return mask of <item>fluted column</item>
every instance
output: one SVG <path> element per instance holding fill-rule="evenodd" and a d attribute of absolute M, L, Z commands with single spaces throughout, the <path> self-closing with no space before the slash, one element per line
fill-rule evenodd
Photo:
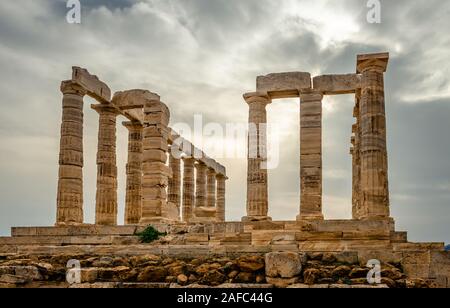
<path fill-rule="evenodd" d="M 207 206 L 207 196 L 210 197 L 207 194 L 207 167 L 204 163 L 200 162 L 199 162 L 195 164 L 195 165 L 197 173 L 196 176 L 196 186 L 195 207 L 198 208 Z"/>
<path fill-rule="evenodd" d="M 193 209 L 195 200 L 194 187 L 194 164 L 195 160 L 192 158 L 183 158 L 184 165 L 183 184 L 183 193 L 182 200 L 183 198 L 182 213 L 182 217 L 184 222 L 189 222 L 193 217 Z"/>
<path fill-rule="evenodd" d="M 322 208 L 322 100 L 323 96 L 321 93 L 311 92 L 300 94 L 300 179 L 300 213 L 297 217 L 298 220 L 305 219 L 323 219 Z"/>
<path fill-rule="evenodd" d="M 361 89 L 356 89 L 355 99 L 356 103 L 355 104 L 353 115 L 357 122 L 352 126 L 352 135 L 351 142 L 352 146 L 350 152 L 352 156 L 352 215 L 353 219 L 359 219 L 362 217 L 361 202 L 361 187 L 360 183 L 361 175 L 360 143 L 361 135 L 360 130 L 361 132 L 360 113 L 359 115 L 361 93 Z"/>
<path fill-rule="evenodd" d="M 142 143 L 143 131 L 143 127 L 141 123 L 136 121 L 137 122 L 124 122 L 123 125 L 129 130 L 128 141 L 128 161 L 126 167 L 126 173 L 127 177 L 126 182 L 126 191 L 125 214 L 125 224 L 129 225 L 138 224 L 141 218 L 142 198 L 141 186 L 142 184 L 142 159 L 143 147 Z"/>
<path fill-rule="evenodd" d="M 225 198 L 226 186 L 226 182 L 227 178 L 223 175 L 219 173 L 216 177 L 217 183 L 217 187 L 216 208 L 216 221 L 219 222 L 225 222 L 226 214 L 225 216 L 226 202 Z"/>
<path fill-rule="evenodd" d="M 243 217 L 242 221 L 257 221 L 272 220 L 268 215 L 268 187 L 267 162 L 267 118 L 266 107 L 271 101 L 269 97 L 265 94 L 259 93 L 250 93 L 243 96 L 249 106 L 249 125 L 248 148 L 247 194 L 247 216 Z"/>
<path fill-rule="evenodd" d="M 166 164 L 167 160 L 168 144 L 168 136 L 169 132 L 168 127 L 170 116 L 169 108 L 159 100 L 150 100 L 145 102 L 144 111 L 143 146 L 143 166 L 142 193 L 143 198 L 142 205 L 142 212 L 140 224 L 145 225 L 155 222 L 167 221 L 168 217 L 163 217 L 163 213 L 167 205 L 167 194 L 166 189 L 168 185 L 168 181 L 171 176 L 171 170 Z"/>
<path fill-rule="evenodd" d="M 86 93 L 81 87 L 71 81 L 64 81 L 61 85 L 61 92 L 63 93 L 62 108 L 62 117 L 60 147 L 59 162 L 58 190 L 57 197 L 57 217 L 56 224 L 71 224 L 83 223 L 83 176 L 82 172 L 83 166 L 83 98 Z"/>
<path fill-rule="evenodd" d="M 174 157 L 173 154 L 170 154 L 169 159 L 169 166 L 172 172 L 172 177 L 169 181 L 168 188 L 168 202 L 175 204 L 180 214 L 181 206 L 181 159 Z"/>
<path fill-rule="evenodd" d="M 386 136 L 385 100 L 384 93 L 384 73 L 388 65 L 389 54 L 383 54 L 358 55 L 357 67 L 358 73 L 361 73 L 361 95 L 360 108 L 361 130 L 361 203 L 362 210 L 361 219 L 388 218 L 390 214 L 389 207 L 388 172 Z"/>
<path fill-rule="evenodd" d="M 98 104 L 91 107 L 99 113 L 98 151 L 97 154 L 97 181 L 96 204 L 96 224 L 103 225 L 117 225 L 117 213 L 118 209 L 117 200 L 117 177 L 116 154 L 116 121 L 118 113 L 116 109 L 109 105 Z"/>
<path fill-rule="evenodd" d="M 207 173 L 207 199 L 206 206 L 210 208 L 216 207 L 216 172 L 213 168 L 208 168 Z"/>

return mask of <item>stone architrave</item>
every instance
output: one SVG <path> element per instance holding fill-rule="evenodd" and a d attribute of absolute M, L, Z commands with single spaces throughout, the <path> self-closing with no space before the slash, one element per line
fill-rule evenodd
<path fill-rule="evenodd" d="M 85 90 L 77 84 L 71 81 L 63 81 L 61 85 L 61 92 L 63 93 L 62 108 L 62 117 L 59 162 L 58 188 L 57 197 L 57 217 L 56 224 L 79 224 L 83 223 L 83 175 L 82 171 L 83 167 L 83 98 L 86 94 Z"/>

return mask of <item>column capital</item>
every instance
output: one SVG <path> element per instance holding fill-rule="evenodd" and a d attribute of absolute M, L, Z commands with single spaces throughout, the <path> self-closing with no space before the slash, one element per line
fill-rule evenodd
<path fill-rule="evenodd" d="M 250 105 L 250 104 L 257 103 L 265 106 L 271 103 L 272 102 L 270 98 L 267 93 L 263 92 L 250 92 L 252 93 L 247 93 L 243 95 L 244 100 Z"/>
<path fill-rule="evenodd" d="M 186 157 L 188 156 L 184 157 L 181 158 L 185 164 L 194 165 L 195 161 L 196 161 L 195 158 L 191 157 Z"/>
<path fill-rule="evenodd" d="M 67 81 L 62 81 L 61 84 L 60 89 L 63 94 L 72 94 L 82 96 L 84 96 L 88 93 L 87 92 L 83 87 L 76 83 L 71 80 L 65 80 Z"/>
<path fill-rule="evenodd" d="M 195 167 L 199 168 L 203 168 L 201 167 L 205 168 L 207 167 L 205 163 L 201 161 L 197 160 L 195 160 Z"/>
<path fill-rule="evenodd" d="M 93 104 L 92 103 L 91 108 L 99 113 L 113 113 L 117 115 L 121 114 L 120 113 L 117 108 L 109 104 Z"/>
<path fill-rule="evenodd" d="M 220 173 L 219 173 L 217 174 L 216 175 L 216 179 L 219 180 L 225 180 L 225 181 L 229 179 L 228 177 Z"/>
<path fill-rule="evenodd" d="M 358 55 L 357 58 L 357 73 L 361 73 L 365 71 L 369 71 L 386 72 L 387 67 L 389 59 L 389 53 L 377 53 L 373 54 L 366 54 Z"/>
<path fill-rule="evenodd" d="M 131 131 L 134 130 L 139 130 L 143 129 L 143 124 L 137 121 L 125 121 L 121 123 L 123 124 L 122 125 L 127 128 L 127 129 Z"/>

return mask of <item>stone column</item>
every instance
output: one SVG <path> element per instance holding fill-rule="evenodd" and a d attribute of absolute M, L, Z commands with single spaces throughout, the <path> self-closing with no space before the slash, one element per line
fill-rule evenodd
<path fill-rule="evenodd" d="M 207 166 L 203 163 L 198 161 L 195 165 L 197 173 L 196 176 L 196 186 L 195 207 L 198 208 L 207 206 L 207 196 L 209 199 L 209 195 L 207 195 Z"/>
<path fill-rule="evenodd" d="M 116 120 L 118 113 L 116 109 L 110 105 L 104 104 L 92 105 L 92 108 L 99 113 L 98 151 L 97 154 L 97 181 L 96 204 L 96 224 L 101 225 L 117 225 L 117 212 L 118 208 L 117 199 L 117 177 L 116 154 Z"/>
<path fill-rule="evenodd" d="M 268 215 L 268 192 L 267 157 L 267 119 L 266 106 L 272 102 L 266 94 L 258 93 L 250 93 L 243 96 L 249 106 L 249 126 L 248 149 L 247 195 L 247 215 L 241 219 L 244 221 L 266 221 L 271 219 Z"/>
<path fill-rule="evenodd" d="M 169 156 L 169 166 L 172 172 L 172 177 L 169 181 L 168 188 L 168 202 L 175 204 L 178 209 L 179 214 L 180 213 L 181 207 L 181 169 L 180 171 L 181 163 L 181 159 L 174 157 L 172 153 Z"/>
<path fill-rule="evenodd" d="M 216 177 L 217 183 L 217 189 L 216 210 L 216 221 L 219 222 L 225 222 L 225 209 L 226 203 L 225 199 L 226 183 L 227 178 L 223 175 L 219 173 Z"/>
<path fill-rule="evenodd" d="M 352 147 L 350 153 L 352 156 L 352 219 L 360 219 L 361 215 L 360 191 L 360 180 L 361 176 L 360 167 L 360 130 L 361 130 L 359 110 L 360 106 L 361 89 L 356 89 L 355 99 L 356 103 L 354 108 L 353 115 L 357 122 L 352 126 L 352 134 L 351 141 Z"/>
<path fill-rule="evenodd" d="M 384 73 L 388 65 L 389 54 L 379 54 L 359 55 L 357 62 L 357 71 L 362 75 L 361 82 L 362 86 L 361 91 L 360 111 L 361 127 L 361 207 L 362 208 L 361 219 L 367 219 L 388 218 L 390 214 L 389 207 L 388 173 L 386 135 L 385 101 L 384 94 Z"/>
<path fill-rule="evenodd" d="M 317 219 L 323 219 L 322 208 L 322 102 L 323 94 L 315 92 L 300 94 L 300 163 L 300 213 L 297 217 L 297 220 L 308 219 L 316 220 Z"/>
<path fill-rule="evenodd" d="M 79 224 L 83 223 L 83 176 L 82 172 L 83 164 L 83 98 L 86 93 L 81 87 L 71 81 L 64 81 L 61 85 L 61 91 L 63 94 L 62 107 L 63 105 L 61 132 L 59 162 L 58 190 L 57 197 L 57 215 L 56 224 Z"/>
<path fill-rule="evenodd" d="M 168 148 L 168 137 L 169 131 L 168 127 L 170 116 L 170 112 L 166 105 L 158 100 L 149 100 L 145 102 L 144 111 L 143 146 L 143 166 L 142 193 L 143 198 L 142 205 L 142 214 L 140 222 L 141 225 L 147 225 L 153 222 L 161 222 L 169 220 L 163 216 L 163 211 L 167 204 L 167 194 L 166 189 L 168 185 L 168 181 L 171 176 L 171 169 L 166 165 Z"/>
<path fill-rule="evenodd" d="M 191 158 L 183 158 L 184 165 L 183 186 L 183 193 L 182 200 L 183 198 L 182 213 L 182 218 L 184 222 L 189 222 L 193 217 L 193 209 L 195 200 L 194 187 L 194 165 L 195 159 Z"/>
<path fill-rule="evenodd" d="M 216 207 L 216 173 L 214 169 L 210 168 L 208 168 L 207 173 L 207 199 L 206 206 L 210 208 Z"/>
<path fill-rule="evenodd" d="M 125 224 L 130 225 L 138 224 L 141 218 L 142 198 L 142 193 L 141 189 L 142 183 L 142 163 L 143 147 L 142 143 L 143 133 L 143 127 L 141 123 L 136 121 L 134 122 L 124 122 L 123 125 L 129 130 L 128 143 L 128 160 L 126 168 L 127 179 L 126 180 L 126 191 L 125 214 Z"/>

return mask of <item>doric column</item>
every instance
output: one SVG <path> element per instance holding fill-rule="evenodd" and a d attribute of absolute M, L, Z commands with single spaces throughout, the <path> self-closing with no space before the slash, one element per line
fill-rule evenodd
<path fill-rule="evenodd" d="M 322 100 L 323 96 L 321 93 L 311 92 L 300 94 L 300 174 L 300 213 L 297 217 L 298 220 L 305 219 L 323 219 L 322 208 Z"/>
<path fill-rule="evenodd" d="M 250 93 L 243 96 L 249 106 L 249 125 L 248 148 L 248 162 L 247 185 L 247 216 L 242 219 L 244 221 L 257 221 L 272 220 L 268 215 L 268 186 L 267 163 L 267 119 L 266 106 L 272 102 L 266 94 L 258 93 Z"/>
<path fill-rule="evenodd" d="M 384 73 L 388 65 L 389 53 L 380 54 L 358 55 L 357 66 L 358 73 L 361 73 L 361 99 L 360 104 L 361 134 L 361 197 L 362 219 L 375 218 L 388 218 L 390 214 L 389 207 L 388 172 L 387 156 L 386 135 L 385 101 L 384 92 Z"/>
<path fill-rule="evenodd" d="M 134 122 L 124 122 L 123 125 L 129 130 L 128 141 L 128 161 L 126 167 L 126 173 L 127 177 L 126 182 L 126 191 L 125 214 L 125 224 L 129 225 L 138 224 L 141 218 L 142 198 L 141 185 L 142 187 L 142 166 L 143 144 L 142 140 L 143 138 L 143 127 L 141 123 L 132 121 Z"/>
<path fill-rule="evenodd" d="M 182 218 L 184 222 L 189 222 L 193 217 L 193 209 L 195 200 L 194 187 L 194 165 L 195 159 L 191 158 L 183 158 L 184 165 L 183 182 L 183 193 L 182 200 L 183 198 L 182 213 Z"/>
<path fill-rule="evenodd" d="M 142 192 L 143 199 L 142 204 L 142 214 L 140 224 L 147 225 L 153 222 L 159 222 L 169 220 L 163 216 L 163 211 L 167 204 L 167 194 L 166 189 L 168 185 L 168 181 L 171 176 L 171 169 L 166 165 L 168 148 L 168 133 L 169 135 L 168 125 L 170 117 L 170 112 L 166 105 L 160 101 L 156 100 L 149 100 L 145 102 L 144 111 L 143 146 L 143 169 Z"/>
<path fill-rule="evenodd" d="M 170 154 L 169 159 L 169 166 L 172 172 L 172 177 L 169 181 L 168 188 L 168 202 L 175 204 L 178 209 L 179 214 L 180 213 L 181 205 L 181 168 L 180 170 L 181 164 L 181 159 L 177 158 L 172 154 Z"/>
<path fill-rule="evenodd" d="M 208 168 L 207 173 L 207 197 L 206 206 L 211 208 L 216 207 L 216 172 L 213 168 Z"/>
<path fill-rule="evenodd" d="M 86 93 L 81 87 L 71 81 L 64 81 L 61 85 L 61 90 L 63 94 L 62 107 L 63 105 L 61 132 L 59 162 L 58 190 L 57 197 L 57 219 L 56 224 L 72 224 L 83 223 L 83 176 L 82 172 L 83 164 L 83 98 Z"/>
<path fill-rule="evenodd" d="M 216 177 L 217 182 L 216 213 L 216 221 L 221 222 L 225 222 L 225 210 L 226 202 L 225 198 L 226 186 L 226 182 L 227 178 L 223 175 L 219 173 Z"/>
<path fill-rule="evenodd" d="M 98 104 L 91 107 L 99 113 L 98 151 L 97 154 L 97 181 L 96 204 L 96 224 L 103 225 L 117 225 L 117 212 L 118 208 L 117 201 L 117 177 L 116 154 L 116 121 L 118 113 L 114 107 L 104 104 Z"/>
<path fill-rule="evenodd" d="M 352 146 L 350 152 L 352 156 L 352 219 L 360 219 L 362 215 L 361 212 L 361 204 L 360 199 L 361 193 L 360 184 L 361 172 L 360 147 L 361 127 L 359 109 L 360 107 L 361 89 L 357 89 L 355 96 L 355 105 L 353 113 L 354 118 L 356 119 L 356 123 L 352 127 L 352 133 L 351 142 Z"/>
<path fill-rule="evenodd" d="M 195 203 L 195 207 L 198 208 L 207 206 L 207 196 L 210 197 L 207 194 L 207 166 L 203 163 L 198 161 L 195 165 L 197 173 L 196 174 L 196 188 Z"/>

